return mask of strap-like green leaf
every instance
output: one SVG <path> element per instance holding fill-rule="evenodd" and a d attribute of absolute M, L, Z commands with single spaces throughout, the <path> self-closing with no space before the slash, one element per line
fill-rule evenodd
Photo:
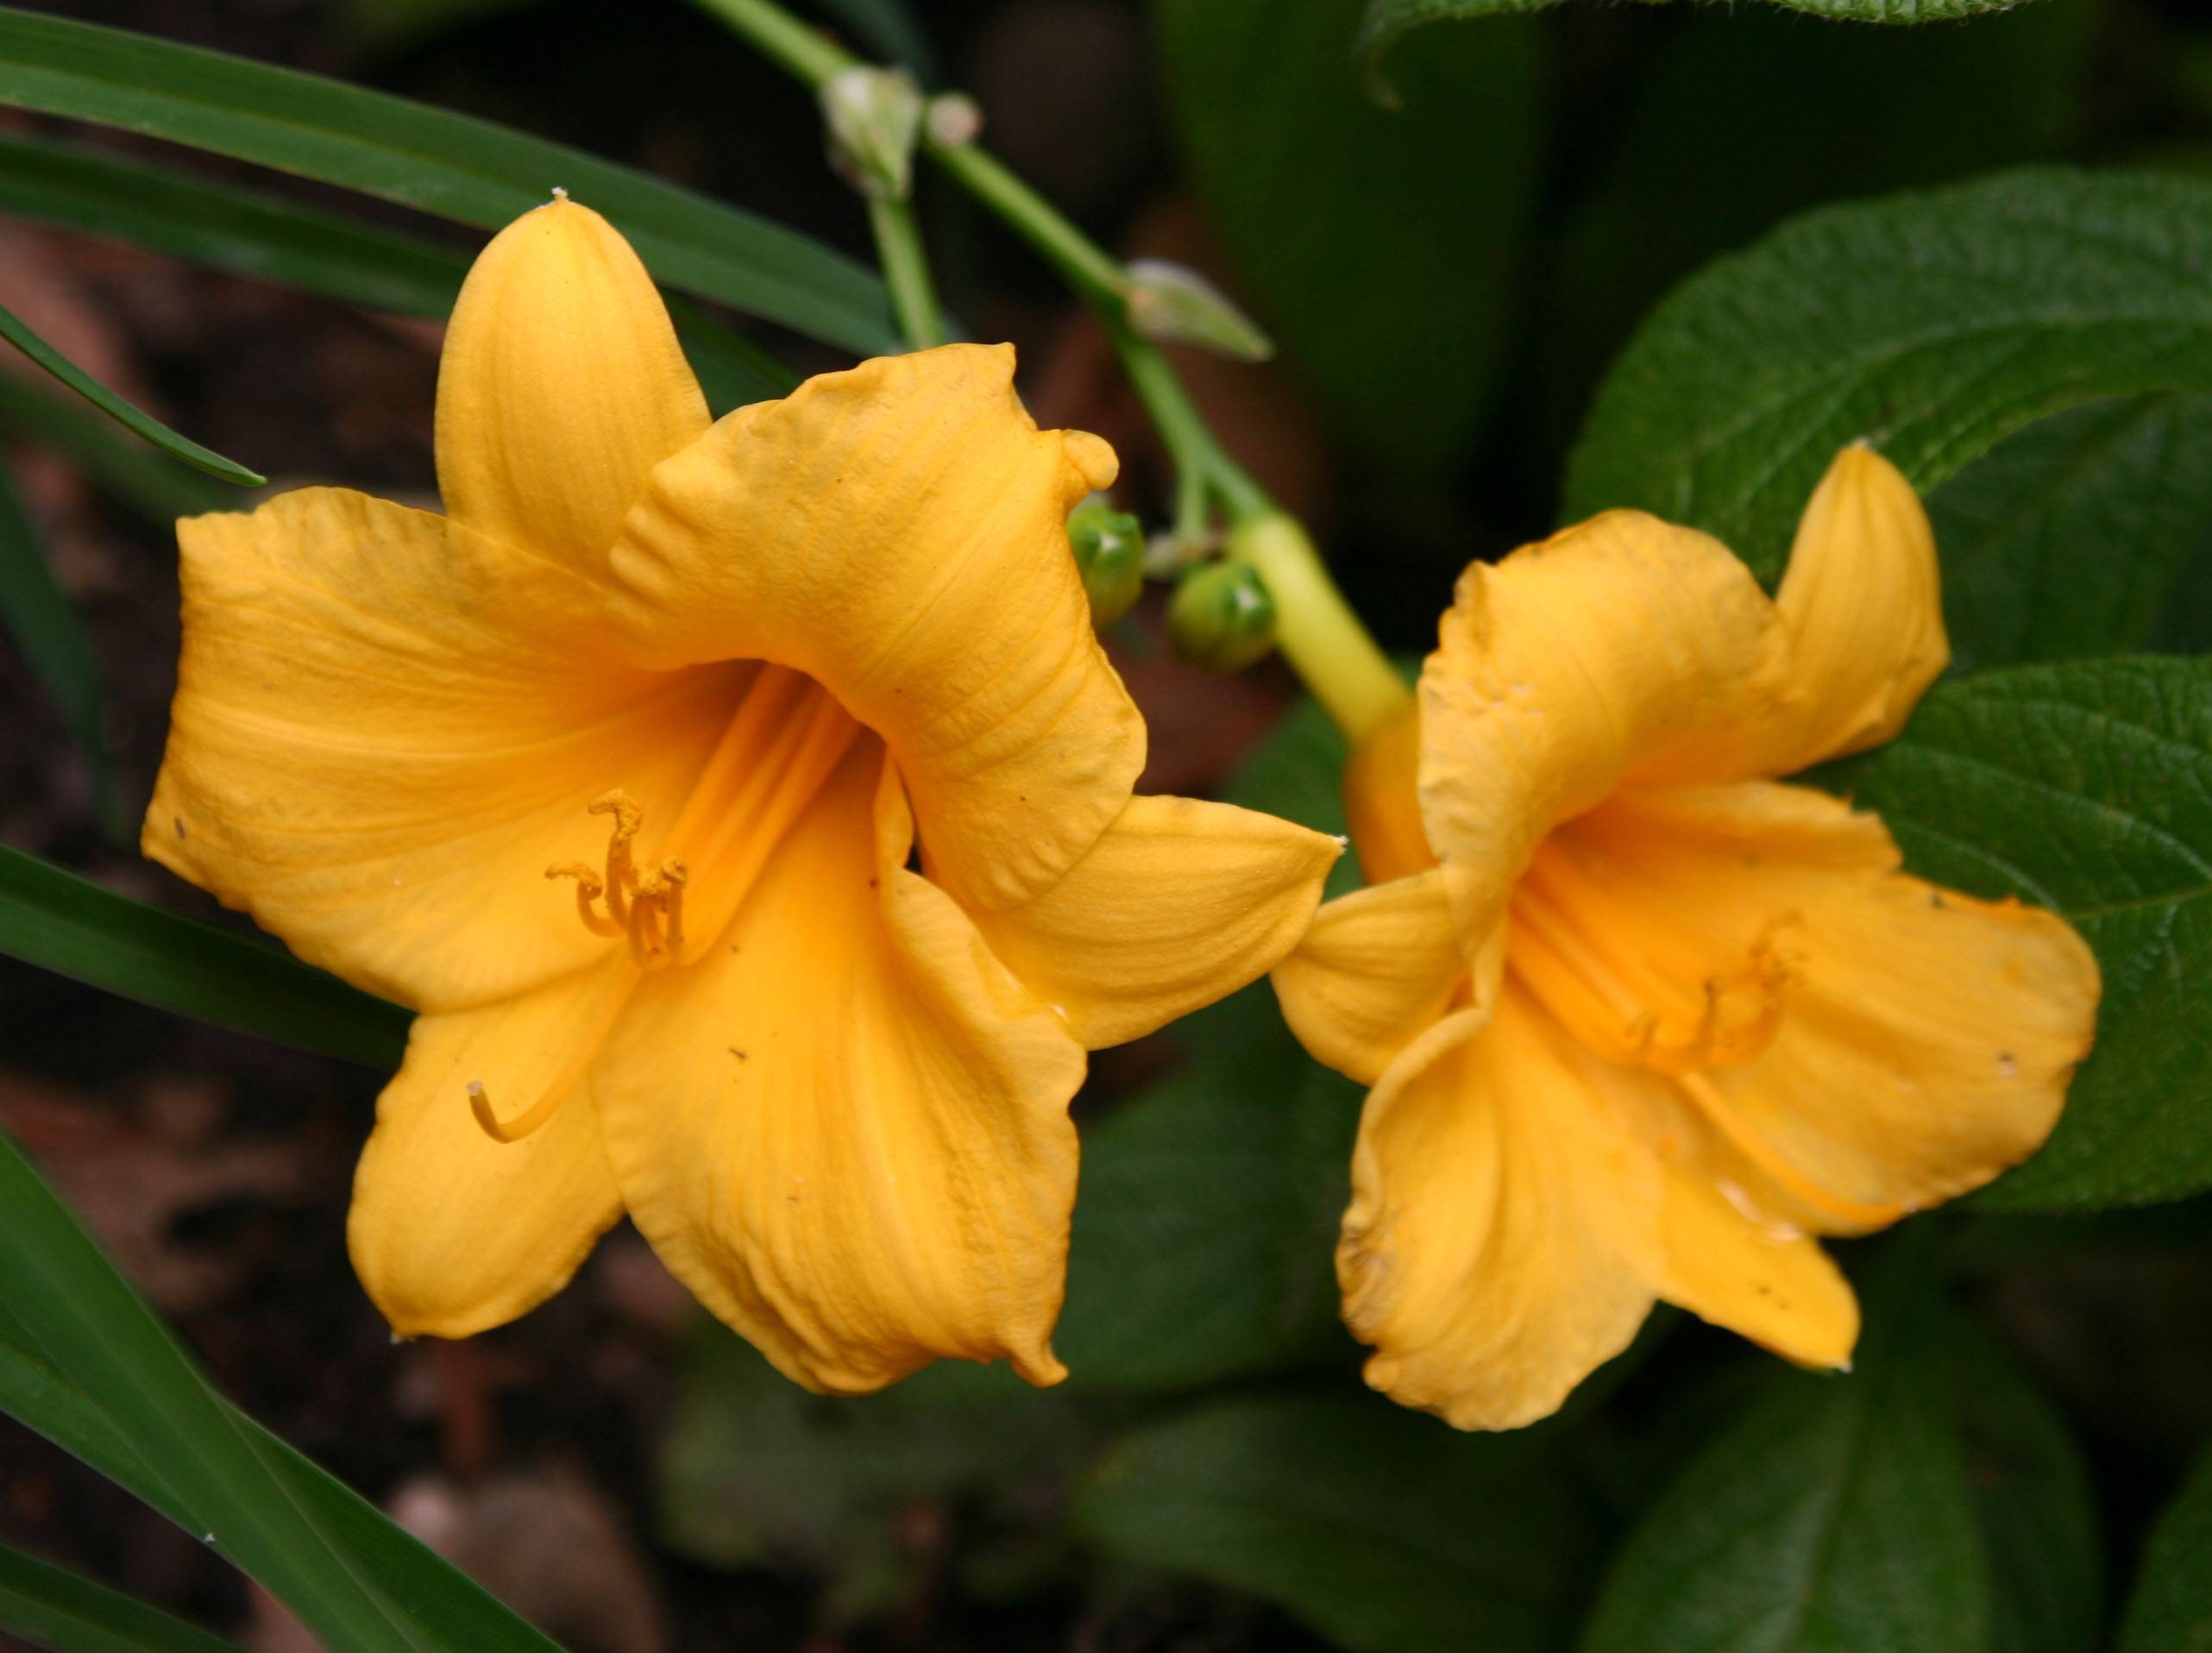
<path fill-rule="evenodd" d="M 53 701 L 89 775 L 97 810 L 110 837 L 123 839 L 129 829 L 117 798 L 103 721 L 103 696 L 95 653 L 73 607 L 57 584 L 34 526 L 3 470 L 0 472 L 0 625 Z"/>
<path fill-rule="evenodd" d="M 468 267 L 468 255 L 450 247 L 227 183 L 202 179 L 141 160 L 22 138 L 0 138 L 0 210 L 124 242 L 182 260 L 374 309 L 443 319 L 449 311 Z M 781 394 L 796 382 L 796 374 L 756 346 L 692 306 L 676 301 L 670 307 L 710 404 L 719 411 Z"/>
<path fill-rule="evenodd" d="M 2212 1185 L 2212 1111 L 2201 1104 L 2212 1084 L 2212 661 L 2147 658 L 2077 662 L 1987 673 L 1939 686 L 1896 741 L 1833 772 L 1832 783 L 1882 816 L 1921 875 L 1989 898 L 2014 894 L 2068 916 L 2097 952 L 2104 979 L 2096 1049 L 2072 1081 L 2064 1116 L 2046 1147 L 1978 1197 L 1988 1206 L 2009 1210 L 2075 1210 L 2179 1197 Z"/>
<path fill-rule="evenodd" d="M 0 339 L 4 339 L 40 368 L 121 424 L 174 457 L 222 481 L 248 487 L 261 486 L 267 479 L 172 431 L 91 377 L 61 355 L 4 308 L 0 308 Z"/>
<path fill-rule="evenodd" d="M 97 486 L 129 509 L 160 525 L 210 511 L 237 508 L 242 502 L 237 492 L 150 449 L 75 399 L 22 376 L 0 374 L 0 435 L 52 449 L 72 462 Z"/>
<path fill-rule="evenodd" d="M 1763 578 L 1777 574 L 1799 514 L 1833 453 L 1853 440 L 1869 438 L 1926 493 L 2006 437 L 2058 412 L 2110 398 L 2163 390 L 2212 391 L 2212 185 L 2180 177 L 2036 169 L 1953 188 L 1817 211 L 1694 277 L 1655 311 L 1600 390 L 1569 468 L 1567 515 L 1576 519 L 1610 506 L 1637 506 L 1719 535 Z"/>
<path fill-rule="evenodd" d="M 126 1595 L 4 1546 L 0 1546 L 0 1629 L 55 1653 L 244 1653 L 236 1644 Z"/>
<path fill-rule="evenodd" d="M 252 1423 L 211 1391 L 170 1337 L 9 1143 L 0 1138 L 0 1406 L 170 1517 L 269 1587 L 334 1653 L 558 1653 L 555 1645 L 332 1478 Z"/>
<path fill-rule="evenodd" d="M 615 222 L 659 280 L 858 352 L 898 349 L 881 281 L 860 265 L 795 231 L 630 169 L 506 128 L 330 80 L 116 30 L 0 7 L 0 103 L 123 128 L 363 192 L 481 228 L 500 228 L 562 186 Z"/>
<path fill-rule="evenodd" d="M 409 1014 L 272 949 L 123 896 L 19 852 L 0 846 L 0 952 L 167 1010 L 387 1071 L 396 1067 L 404 1047 Z"/>

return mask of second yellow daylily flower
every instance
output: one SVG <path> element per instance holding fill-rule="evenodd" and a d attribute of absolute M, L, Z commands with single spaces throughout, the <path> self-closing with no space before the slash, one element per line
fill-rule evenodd
<path fill-rule="evenodd" d="M 1636 512 L 1612 512 L 1463 575 L 1412 707 L 1361 745 L 1347 775 L 1353 834 L 1373 887 L 1328 905 L 1274 982 L 1292 1028 L 1316 1056 L 1369 1084 L 1337 1260 L 1348 1322 L 1372 1346 L 1370 1383 L 1464 1428 L 1511 1428 L 1548 1415 L 1588 1372 L 1625 1346 L 1656 1298 L 1679 1304 L 1807 1366 L 1846 1365 L 1859 1328 L 1855 1298 L 1816 1236 L 1863 1233 L 1987 1182 L 2045 1141 L 2093 1034 L 2099 971 L 2080 937 L 2047 912 L 1946 892 L 1907 875 L 1883 823 L 1823 793 L 1767 780 L 1888 739 L 1947 661 L 1932 534 L 1909 485 L 1879 456 L 1858 447 L 1839 456 L 1803 516 L 1786 578 L 1771 601 L 1719 541 Z"/>
<path fill-rule="evenodd" d="M 181 525 L 185 637 L 170 742 L 144 833 L 148 853 L 253 915 L 307 959 L 421 1012 L 360 1167 L 349 1237 L 360 1277 L 397 1332 L 458 1336 L 511 1319 L 558 1290 L 625 1209 L 676 1274 L 791 1377 L 825 1391 L 870 1390 L 939 1357 L 1009 1358 L 1033 1382 L 1062 1375 L 1047 1341 L 1060 1304 L 1078 1148 L 1067 1109 L 1090 1049 L 1134 1038 L 1264 973 L 1304 931 L 1337 843 L 1273 818 L 1208 802 L 1131 795 L 1146 751 L 1141 720 L 1097 644 L 1064 527 L 1070 508 L 1115 469 L 1097 437 L 1036 429 L 1013 393 L 1011 350 L 962 346 L 870 362 L 712 423 L 657 295 L 629 246 L 595 213 L 560 199 L 512 224 L 474 265 L 451 322 L 438 387 L 437 448 L 444 517 L 327 487 Z"/>

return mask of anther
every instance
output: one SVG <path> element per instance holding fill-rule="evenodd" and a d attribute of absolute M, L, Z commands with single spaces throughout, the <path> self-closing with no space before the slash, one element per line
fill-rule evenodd
<path fill-rule="evenodd" d="M 613 814 L 616 822 L 608 844 L 604 885 L 609 914 L 618 926 L 628 923 L 627 897 L 638 884 L 630 852 L 644 816 L 642 808 L 624 790 L 617 788 L 601 795 L 587 808 L 590 814 Z"/>
<path fill-rule="evenodd" d="M 599 874 L 581 861 L 551 864 L 545 870 L 547 879 L 569 877 L 575 879 L 578 915 L 584 926 L 594 933 L 610 938 L 624 934 L 624 925 L 598 913 L 593 903 L 604 893 L 605 886 Z"/>

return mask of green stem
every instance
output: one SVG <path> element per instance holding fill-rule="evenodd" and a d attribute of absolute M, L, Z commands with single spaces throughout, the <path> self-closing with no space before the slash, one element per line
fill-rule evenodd
<path fill-rule="evenodd" d="M 1227 554 L 1257 569 L 1276 605 L 1279 646 L 1285 657 L 1349 736 L 1360 739 L 1407 697 L 1402 682 L 1331 580 L 1310 540 L 1295 520 L 1276 510 L 1264 490 L 1220 445 L 1162 351 L 1128 327 L 1126 312 L 1128 279 L 1122 265 L 1003 164 L 974 143 L 946 145 L 925 137 L 923 149 L 960 185 L 1022 238 L 1103 317 L 1125 371 L 1158 431 L 1178 475 L 1178 532 L 1197 532 L 1209 500 L 1218 505 L 1231 523 Z M 859 61 L 770 0 L 696 0 L 780 66 L 814 87 Z M 902 323 L 914 336 L 881 218 L 877 233 Z"/>
<path fill-rule="evenodd" d="M 1225 545 L 1227 558 L 1255 568 L 1276 607 L 1278 647 L 1285 658 L 1355 745 L 1407 701 L 1410 693 L 1392 666 L 1336 587 L 1307 533 L 1294 517 L 1271 511 L 1247 519 L 1232 529 Z"/>
<path fill-rule="evenodd" d="M 868 199 L 870 223 L 897 321 L 910 349 L 925 349 L 946 342 L 925 253 L 911 202 L 870 196 Z"/>

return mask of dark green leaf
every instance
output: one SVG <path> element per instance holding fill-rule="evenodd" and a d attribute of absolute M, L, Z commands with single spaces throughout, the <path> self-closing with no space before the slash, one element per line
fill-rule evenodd
<path fill-rule="evenodd" d="M 28 441 L 60 453 L 120 503 L 158 525 L 210 511 L 236 508 L 241 502 L 239 493 L 147 448 L 77 401 L 17 375 L 0 375 L 0 434 Z"/>
<path fill-rule="evenodd" d="M 1276 1021 L 1272 1039 L 1207 1059 L 1113 1113 L 1084 1139 L 1082 1196 L 1074 1222 L 1066 1304 L 1054 1344 L 1082 1387 L 1143 1390 L 1190 1387 L 1348 1352 L 1331 1263 L 1337 1227 L 1348 1195 L 1348 1164 L 1362 1092 L 1306 1058 Z M 1264 984 L 1251 990 L 1266 997 L 1253 1014 L 1273 1017 L 1272 995 Z"/>
<path fill-rule="evenodd" d="M 0 138 L 0 209 L 129 243 L 183 260 L 372 309 L 442 319 L 449 312 L 470 261 L 461 249 L 348 218 L 255 191 L 196 178 L 140 160 L 19 138 Z M 728 329 L 680 302 L 670 307 L 712 406 L 722 410 L 781 393 L 796 381 L 789 369 Z"/>
<path fill-rule="evenodd" d="M 1964 186 L 1813 213 L 1690 280 L 1654 314 L 1606 380 L 1569 468 L 1568 515 L 1579 518 L 1611 506 L 1637 506 L 1719 535 L 1764 578 L 1777 573 L 1799 512 L 1834 452 L 1851 440 L 1870 438 L 1926 493 L 2004 437 L 2051 414 L 2100 399 L 2152 391 L 2212 389 L 2212 185 L 2167 176 L 2029 170 Z"/>
<path fill-rule="evenodd" d="M 0 625 L 54 704 L 87 771 L 104 827 L 113 838 L 125 838 L 129 826 L 117 797 L 104 726 L 102 692 L 95 652 L 73 607 L 55 581 L 35 530 L 3 470 L 0 472 Z"/>
<path fill-rule="evenodd" d="M 1408 71 L 1411 112 L 1392 117 L 1361 97 L 1345 54 L 1361 0 L 1171 0 L 1157 9 L 1172 98 L 1190 161 L 1260 317 L 1319 394 L 1324 410 L 1370 461 L 1401 472 L 1436 475 L 1462 456 L 1489 404 L 1513 269 L 1533 192 L 1542 77 L 1537 36 L 1520 24 L 1447 39 Z"/>
<path fill-rule="evenodd" d="M 410 1014 L 275 951 L 120 896 L 19 852 L 0 846 L 0 952 L 155 1007 L 387 1071 L 396 1068 L 404 1047 Z"/>
<path fill-rule="evenodd" d="M 809 239 L 752 215 L 612 163 L 496 125 L 336 82 L 143 36 L 0 7 L 0 103 L 123 128 L 364 192 L 480 228 L 500 228 L 562 186 L 615 222 L 659 280 L 858 352 L 897 349 L 882 284 L 865 268 Z"/>
<path fill-rule="evenodd" d="M 9 1315 L 28 1333 L 57 1374 L 105 1414 L 139 1458 L 154 1468 L 170 1494 L 204 1523 L 204 1538 L 270 1589 L 326 1645 L 342 1653 L 413 1653 L 456 1645 L 421 1625 L 362 1576 L 273 1469 L 252 1430 L 214 1395 L 162 1328 L 14 1149 L 0 1141 L 0 1276 Z"/>
<path fill-rule="evenodd" d="M 1379 96 L 1387 96 L 1391 88 L 1384 78 L 1384 62 L 1398 42 L 1411 31 L 1432 23 L 1506 16 L 1546 9 L 1559 0 L 1367 0 L 1357 36 L 1357 50 Z M 1784 10 L 1837 21 L 1896 24 L 1957 20 L 2007 10 L 2018 5 L 2020 0 L 1769 0 Z M 1395 60 L 1389 66 L 1393 74 L 1405 66 Z M 1430 50 L 1434 41 L 1423 40 L 1421 49 Z M 1646 3 L 1663 3 L 1665 0 L 1646 0 Z"/>
<path fill-rule="evenodd" d="M 1590 125 L 1601 141 L 1589 179 L 1566 199 L 1554 261 L 1538 279 L 1529 325 L 1529 365 L 1545 450 L 1570 438 L 1606 369 L 1655 305 L 1681 280 L 1716 257 L 1750 243 L 1788 218 L 1821 204 L 1965 180 L 2000 168 L 2062 159 L 2078 129 L 2102 0 L 2039 0 L 1966 28 L 1915 29 L 1815 27 L 1787 12 L 1760 7 L 1681 6 L 1668 18 L 1634 21 L 1612 94 L 1585 93 L 1591 106 L 1625 105 Z M 1729 155 L 1726 188 L 1713 186 L 1712 157 Z M 1805 110 L 1846 108 L 1850 120 L 1806 119 Z"/>
<path fill-rule="evenodd" d="M 2096 1645 L 2103 1606 L 2103 1544 L 2087 1468 L 2066 1418 L 1980 1326 L 1959 1317 L 1951 1327 L 1952 1404 L 1964 1450 L 1969 1479 L 1992 1568 L 1992 1653 L 2079 1653 Z"/>
<path fill-rule="evenodd" d="M 1473 1644 L 1493 1653 L 1557 1646 L 1587 1547 L 1580 1492 L 1539 1436 L 1470 1436 L 1350 1388 L 1325 1394 L 1215 1400 L 1120 1438 L 1079 1489 L 1074 1511 L 1078 1533 L 1109 1555 L 1202 1576 L 1271 1600 L 1354 1653 L 1461 1653 Z"/>
<path fill-rule="evenodd" d="M 0 1141 L 0 1409 L 45 1436 L 223 1553 L 300 1610 L 279 1578 L 297 1578 L 271 1560 L 276 1543 L 331 1587 L 316 1604 L 356 1597 L 355 1617 L 326 1643 L 334 1649 L 388 1645 L 430 1653 L 559 1653 L 553 1644 L 351 1491 L 214 1395 L 152 1317 L 4 1139 Z"/>
<path fill-rule="evenodd" d="M 2010 437 L 1935 492 L 1928 502 L 1942 556 L 1945 619 L 1957 669 L 2091 657 L 2144 648 L 2212 646 L 2212 632 L 2190 637 L 2175 594 L 2198 563 L 2212 553 L 2212 397 L 2169 393 L 2103 403 L 2064 413 Z"/>
<path fill-rule="evenodd" d="M 123 1594 L 0 1545 L 0 1629 L 57 1653 L 243 1653 L 237 1645 Z"/>
<path fill-rule="evenodd" d="M 1016 1565 L 1018 1551 L 1040 1561 L 1055 1536 L 1040 1532 L 1034 1510 L 1074 1470 L 1093 1444 L 1093 1429 L 1062 1390 L 1034 1390 L 1006 1367 L 941 1362 L 877 1396 L 812 1396 L 793 1384 L 730 1331 L 703 1318 L 678 1367 L 676 1409 L 658 1455 L 657 1502 L 663 1539 L 685 1556 L 726 1570 L 782 1565 L 827 1578 L 839 1616 L 887 1611 L 909 1594 L 939 1558 L 915 1556 L 901 1518 L 924 1499 L 959 1505 L 970 1554 L 989 1553 L 1002 1566 Z"/>
<path fill-rule="evenodd" d="M 2127 1612 L 2119 1644 L 2121 1653 L 2212 1653 L 2212 1454 L 2208 1454 L 2155 1528 Z"/>
<path fill-rule="evenodd" d="M 1897 741 L 1832 773 L 1834 783 L 1883 817 L 1918 873 L 1986 897 L 2014 894 L 2067 915 L 2096 951 L 2104 976 L 2096 1049 L 2075 1078 L 2064 1116 L 2045 1149 L 1979 1197 L 1988 1205 L 2013 1210 L 2079 1209 L 2175 1198 L 2212 1185 L 2212 662 L 2150 658 L 2020 668 L 1939 685 Z"/>
<path fill-rule="evenodd" d="M 87 375 L 4 309 L 0 309 L 0 336 L 56 380 L 129 430 L 177 459 L 220 480 L 244 487 L 260 487 L 267 479 L 178 434 Z"/>
<path fill-rule="evenodd" d="M 1868 1324 L 1853 1373 L 1842 1376 L 1775 1370 L 1762 1395 L 1657 1497 L 1615 1558 L 1581 1644 L 1584 1653 L 1675 1653 L 1725 1648 L 1731 1653 L 1907 1653 L 1988 1647 L 1992 1631 L 1989 1571 L 1956 1421 L 1942 1324 L 1915 1279 L 1870 1297 Z M 1920 1268 L 1917 1249 L 1891 1264 Z"/>

